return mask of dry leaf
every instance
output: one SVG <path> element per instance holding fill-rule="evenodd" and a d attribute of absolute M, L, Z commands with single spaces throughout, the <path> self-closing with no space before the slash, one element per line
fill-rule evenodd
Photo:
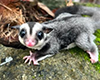
<path fill-rule="evenodd" d="M 53 17 L 55 16 L 53 12 L 46 6 L 42 3 L 38 2 L 38 6 L 45 11 L 50 15 Z"/>
<path fill-rule="evenodd" d="M 25 2 L 27 1 L 23 2 L 22 0 L 22 2 L 15 0 L 8 0 L 11 1 L 18 1 L 16 2 L 7 3 L 6 4 L 7 0 L 0 0 L 0 45 L 1 44 L 12 47 L 19 48 L 23 48 L 25 47 L 21 45 L 18 39 L 18 30 L 16 29 L 11 29 L 11 26 L 20 25 L 26 22 L 32 21 L 39 22 L 44 22 L 44 21 L 53 19 L 53 17 L 49 15 L 52 15 L 50 14 L 54 15 L 52 13 L 47 7 L 43 7 L 43 5 L 41 9 L 40 6 L 36 5 L 35 5 L 31 2 Z M 1 1 L 2 1 L 4 2 L 1 3 Z M 48 12 L 50 13 L 47 13 Z"/>

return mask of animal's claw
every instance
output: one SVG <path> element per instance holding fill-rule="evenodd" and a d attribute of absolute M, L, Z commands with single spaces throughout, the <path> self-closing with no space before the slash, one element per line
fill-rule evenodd
<path fill-rule="evenodd" d="M 35 56 L 36 54 L 34 54 L 30 51 L 30 56 L 25 56 L 25 57 L 23 57 L 23 59 L 27 59 L 25 61 L 26 64 L 28 62 L 28 64 L 30 65 L 32 61 L 34 65 L 39 65 L 38 61 L 35 59 Z M 28 61 L 29 61 L 29 62 Z"/>

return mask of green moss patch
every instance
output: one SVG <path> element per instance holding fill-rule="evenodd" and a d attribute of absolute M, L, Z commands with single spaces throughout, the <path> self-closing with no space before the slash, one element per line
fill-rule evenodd
<path fill-rule="evenodd" d="M 96 37 L 95 42 L 98 47 L 99 51 L 99 61 L 97 63 L 93 64 L 91 62 L 91 66 L 94 66 L 96 70 L 100 73 L 100 30 L 98 29 L 94 34 Z M 82 57 L 86 60 L 90 61 L 89 55 L 85 52 L 77 47 L 74 48 L 69 50 L 72 54 L 77 53 L 76 55 L 78 55 Z M 100 7 L 100 5 L 88 3 L 84 4 L 80 4 L 83 5 L 91 7 Z M 83 14 L 83 17 L 89 17 L 86 15 L 84 16 Z"/>

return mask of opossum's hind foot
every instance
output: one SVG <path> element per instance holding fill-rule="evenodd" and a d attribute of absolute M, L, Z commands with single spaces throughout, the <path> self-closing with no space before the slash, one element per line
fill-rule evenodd
<path fill-rule="evenodd" d="M 34 65 L 39 65 L 38 61 L 35 59 L 36 54 L 35 53 L 33 54 L 30 50 L 30 55 L 28 56 L 23 57 L 24 60 L 25 58 L 25 63 L 29 62 L 27 63 L 30 65 L 32 61 Z"/>
<path fill-rule="evenodd" d="M 86 52 L 90 55 L 91 60 L 90 58 L 91 62 L 92 63 L 96 63 L 98 60 L 98 56 L 97 58 L 96 54 L 92 53 L 89 51 Z"/>

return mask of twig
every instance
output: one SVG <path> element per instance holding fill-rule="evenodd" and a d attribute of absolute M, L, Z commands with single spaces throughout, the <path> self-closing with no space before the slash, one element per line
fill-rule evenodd
<path fill-rule="evenodd" d="M 2 18 L 2 15 L 0 15 L 0 22 Z"/>
<path fill-rule="evenodd" d="M 12 11 L 12 9 L 1 3 L 0 4 L 0 5 L 9 10 Z"/>

